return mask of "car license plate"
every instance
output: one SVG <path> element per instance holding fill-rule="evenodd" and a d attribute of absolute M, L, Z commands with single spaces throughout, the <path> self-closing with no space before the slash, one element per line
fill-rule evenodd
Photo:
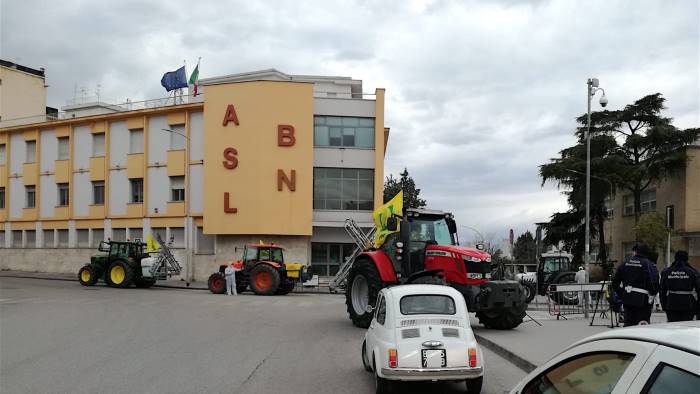
<path fill-rule="evenodd" d="M 423 368 L 441 368 L 446 367 L 446 353 L 445 349 L 422 349 L 422 364 Z"/>

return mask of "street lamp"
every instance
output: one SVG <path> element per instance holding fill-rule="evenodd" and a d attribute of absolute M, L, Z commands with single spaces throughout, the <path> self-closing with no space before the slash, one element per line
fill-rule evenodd
<path fill-rule="evenodd" d="M 480 243 L 485 245 L 485 238 L 482 233 L 475 228 L 472 227 L 467 225 L 460 225 L 460 227 L 466 228 L 471 230 L 475 232 L 481 239 Z"/>
<path fill-rule="evenodd" d="M 596 78 L 589 78 L 587 81 L 587 124 L 585 136 L 587 147 L 586 170 L 586 201 L 585 224 L 585 269 L 590 276 L 590 191 L 590 180 L 591 176 L 590 171 L 591 159 L 590 136 L 591 114 L 591 100 L 595 93 L 602 90 L 602 96 L 600 100 L 600 106 L 605 107 L 608 103 L 604 89 L 599 87 L 599 80 Z"/>
<path fill-rule="evenodd" d="M 174 130 L 170 129 L 167 129 L 163 128 L 160 130 L 165 131 L 171 133 L 177 134 L 183 137 L 187 140 L 190 141 L 190 139 L 184 134 Z"/>

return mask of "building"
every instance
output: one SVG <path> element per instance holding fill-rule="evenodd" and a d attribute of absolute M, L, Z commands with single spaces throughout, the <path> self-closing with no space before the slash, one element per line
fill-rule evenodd
<path fill-rule="evenodd" d="M 647 189 L 642 193 L 641 208 L 643 213 L 656 211 L 664 217 L 667 206 L 672 205 L 674 209 L 674 227 L 671 240 L 672 258 L 675 250 L 685 250 L 689 252 L 690 262 L 696 269 L 700 269 L 700 143 L 686 148 L 689 159 L 686 169 L 681 173 Z M 635 243 L 634 227 L 635 223 L 634 208 L 634 199 L 630 192 L 625 191 L 617 193 L 609 210 L 610 217 L 604 229 L 606 242 L 611 250 L 611 259 L 620 262 L 632 255 L 632 248 Z M 661 248 L 658 264 L 660 269 L 665 266 L 665 249 Z M 598 247 L 593 241 L 594 249 Z"/>
<path fill-rule="evenodd" d="M 56 113 L 55 109 L 46 107 L 46 96 L 47 86 L 45 82 L 45 72 L 43 68 L 38 70 L 0 59 L 0 122 L 11 118 L 16 124 L 25 122 L 29 119 L 38 116 L 51 115 Z"/>
<path fill-rule="evenodd" d="M 346 218 L 353 218 L 361 227 L 372 227 L 371 210 L 382 204 L 383 166 L 389 131 L 384 125 L 384 89 L 368 94 L 362 93 L 362 81 L 344 77 L 287 75 L 274 69 L 202 79 L 199 95 L 121 104 L 86 102 L 65 107 L 56 120 L 0 128 L 0 248 L 0 269 L 74 272 L 90 259 L 100 241 L 143 238 L 154 232 L 174 241 L 177 259 L 184 265 L 187 279 L 204 280 L 223 262 L 238 258 L 245 243 L 274 242 L 286 247 L 286 260 L 311 264 L 315 273 L 333 275 L 342 259 L 351 252 L 351 240 L 342 227 Z"/>

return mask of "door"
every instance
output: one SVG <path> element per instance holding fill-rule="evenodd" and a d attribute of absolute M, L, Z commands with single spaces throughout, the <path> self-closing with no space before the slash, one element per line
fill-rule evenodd
<path fill-rule="evenodd" d="M 381 355 L 381 349 L 377 349 L 381 342 L 378 337 L 382 335 L 382 331 L 386 322 L 386 301 L 383 293 L 380 293 L 377 300 L 374 312 L 373 318 L 366 334 L 366 341 L 367 357 L 372 363 L 373 357 L 373 353 L 377 352 L 379 356 Z M 377 368 L 382 368 L 379 361 L 380 357 L 377 357 Z"/>
<path fill-rule="evenodd" d="M 660 345 L 657 349 L 649 358 L 642 368 L 627 392 L 628 393 L 641 393 L 658 394 L 671 392 L 681 394 L 690 393 L 697 393 L 698 387 L 700 387 L 700 356 L 695 355 L 684 351 Z"/>

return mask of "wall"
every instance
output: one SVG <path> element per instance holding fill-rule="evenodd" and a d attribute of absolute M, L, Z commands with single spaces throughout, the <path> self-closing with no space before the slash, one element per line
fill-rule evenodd
<path fill-rule="evenodd" d="M 313 85 L 308 83 L 259 81 L 207 86 L 207 97 L 204 105 L 205 151 L 205 162 L 209 163 L 204 170 L 204 232 L 208 234 L 260 234 L 311 235 L 312 227 L 313 149 Z M 278 125 L 292 125 L 295 129 L 295 144 L 291 146 L 278 146 Z M 296 187 L 293 192 L 285 185 L 278 191 L 278 170 L 282 170 L 289 178 L 293 169 L 296 173 Z M 223 166 L 223 151 L 228 147 L 237 149 L 237 168 L 228 169 Z M 226 127 L 222 124 L 229 105 L 234 105 L 240 125 L 230 121 Z M 237 213 L 224 213 L 224 193 L 229 193 L 229 208 L 237 208 Z"/>
<path fill-rule="evenodd" d="M 0 87 L 0 117 L 5 120 L 40 115 L 44 115 L 46 111 L 46 88 L 44 85 L 44 78 L 21 71 L 0 66 L 0 80 L 2 80 Z"/>

